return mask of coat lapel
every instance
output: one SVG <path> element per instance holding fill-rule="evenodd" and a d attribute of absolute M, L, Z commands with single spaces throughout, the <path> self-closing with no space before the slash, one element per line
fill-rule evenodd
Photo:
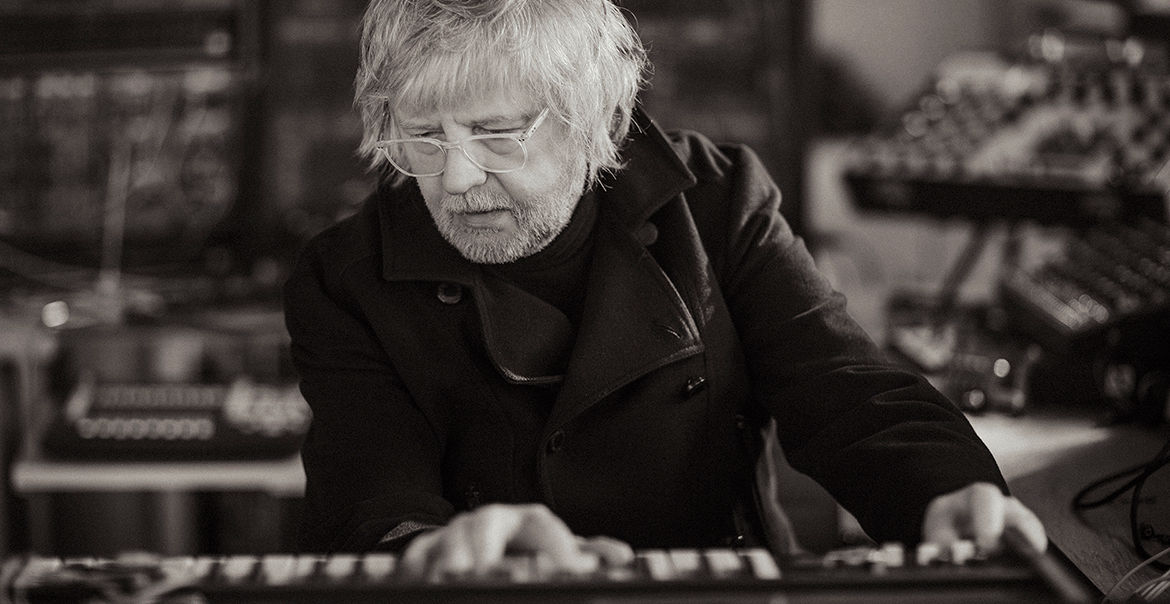
<path fill-rule="evenodd" d="M 381 203 L 378 208 L 381 231 L 383 277 L 388 281 L 445 281 L 469 287 L 473 287 L 475 272 L 473 265 L 463 258 L 456 249 L 444 240 L 435 226 L 417 185 L 411 180 L 394 193 L 379 195 L 378 199 L 393 199 L 394 203 Z"/>
<path fill-rule="evenodd" d="M 555 429 L 614 391 L 653 370 L 700 352 L 702 345 L 695 322 L 678 292 L 643 245 L 626 229 L 614 224 L 603 208 L 590 274 L 584 314 L 565 378 L 549 423 L 549 430 Z"/>
<path fill-rule="evenodd" d="M 695 321 L 676 288 L 635 233 L 643 232 L 650 217 L 664 204 L 696 184 L 696 180 L 655 122 L 639 110 L 635 112 L 631 139 L 623 151 L 628 166 L 605 182 L 600 197 L 598 233 L 586 297 L 585 311 L 567 373 L 547 428 L 552 431 L 617 389 L 656 369 L 703 351 Z"/>
<path fill-rule="evenodd" d="M 573 328 L 568 318 L 555 307 L 507 282 L 497 279 L 487 279 L 480 273 L 475 296 L 487 349 L 494 365 L 508 381 L 519 384 L 550 385 L 561 382 L 573 341 Z"/>

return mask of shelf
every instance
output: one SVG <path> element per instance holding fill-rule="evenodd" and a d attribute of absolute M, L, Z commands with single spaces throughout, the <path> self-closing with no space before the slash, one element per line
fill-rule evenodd
<path fill-rule="evenodd" d="M 303 494 L 305 477 L 299 456 L 293 456 L 283 460 L 198 462 L 69 462 L 23 459 L 14 462 L 10 483 L 17 494 L 75 492 L 112 492 L 135 491 L 180 492 L 215 491 L 259 491 L 282 497 L 297 497 Z"/>

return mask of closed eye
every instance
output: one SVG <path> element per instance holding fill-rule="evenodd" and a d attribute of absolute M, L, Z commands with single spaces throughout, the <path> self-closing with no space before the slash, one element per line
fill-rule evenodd
<path fill-rule="evenodd" d="M 516 134 L 522 132 L 522 128 L 487 128 L 479 127 L 475 129 L 475 134 L 485 134 L 489 135 L 506 134 Z"/>

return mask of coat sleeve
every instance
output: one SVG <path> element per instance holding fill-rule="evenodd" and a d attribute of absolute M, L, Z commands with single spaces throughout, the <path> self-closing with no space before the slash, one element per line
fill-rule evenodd
<path fill-rule="evenodd" d="M 845 298 L 819 273 L 801 239 L 796 237 L 780 213 L 780 192 L 755 155 L 746 148 L 727 149 L 725 154 L 707 148 L 708 166 L 694 195 L 725 201 L 712 205 L 696 222 L 723 225 L 704 239 L 718 242 L 713 260 L 747 357 L 756 400 L 777 419 L 779 440 L 792 467 L 816 479 L 847 509 L 854 514 L 872 539 L 916 543 L 921 540 L 921 527 L 927 505 L 932 499 L 977 481 L 991 482 L 1008 491 L 996 462 L 963 414 L 921 376 L 889 363 L 861 327 L 847 314 Z"/>
<path fill-rule="evenodd" d="M 301 452 L 307 483 L 299 547 L 305 551 L 365 551 L 404 543 L 402 539 L 383 540 L 399 526 L 422 527 L 445 523 L 454 510 L 443 497 L 440 471 L 441 441 L 432 422 L 416 407 L 374 333 L 343 284 L 346 271 L 361 269 L 339 265 L 329 250 L 329 237 L 320 237 L 303 252 L 284 290 L 286 323 L 291 339 L 291 356 L 301 381 L 301 390 L 312 409 L 313 421 Z"/>

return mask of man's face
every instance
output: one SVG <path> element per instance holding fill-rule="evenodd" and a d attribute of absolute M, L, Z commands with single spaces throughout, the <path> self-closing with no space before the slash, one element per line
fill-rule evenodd
<path fill-rule="evenodd" d="M 509 173 L 489 173 L 478 167 L 459 149 L 448 150 L 444 172 L 440 175 L 416 178 L 432 218 L 443 237 L 471 262 L 490 264 L 510 262 L 540 251 L 568 224 L 584 186 L 586 169 L 584 155 L 563 142 L 568 139 L 565 125 L 554 119 L 546 119 L 526 142 L 529 157 L 523 168 Z M 448 111 L 405 111 L 398 115 L 404 137 L 426 137 L 455 142 L 472 135 L 505 132 L 521 133 L 530 126 L 542 108 L 518 102 L 498 93 Z"/>

